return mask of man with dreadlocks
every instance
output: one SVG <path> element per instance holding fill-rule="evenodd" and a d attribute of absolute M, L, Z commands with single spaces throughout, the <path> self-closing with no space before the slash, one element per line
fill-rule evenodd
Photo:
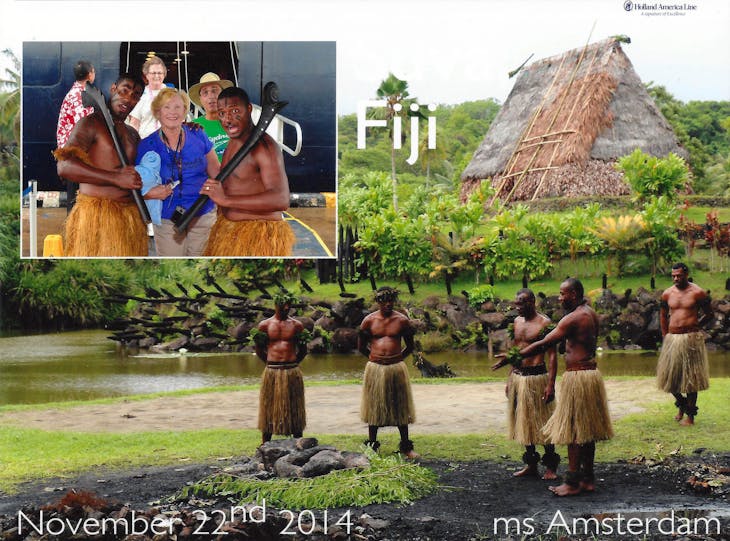
<path fill-rule="evenodd" d="M 671 274 L 674 285 L 663 292 L 660 307 L 660 319 L 663 343 L 657 367 L 657 385 L 662 390 L 673 394 L 678 411 L 674 419 L 684 426 L 693 425 L 695 416 L 698 412 L 697 403 L 698 391 L 709 388 L 709 366 L 702 329 L 713 317 L 709 296 L 705 290 L 689 281 L 689 269 L 684 263 L 675 263 L 672 268 Z M 701 310 L 702 317 L 698 316 Z"/>
<path fill-rule="evenodd" d="M 545 436 L 554 444 L 567 444 L 569 464 L 563 485 L 548 487 L 558 496 L 576 495 L 583 491 L 592 492 L 595 488 L 594 463 L 596 441 L 609 439 L 613 436 L 604 383 L 595 360 L 595 355 L 599 328 L 597 315 L 585 302 L 583 285 L 578 279 L 569 278 L 561 284 L 559 299 L 566 313 L 555 328 L 544 338 L 524 347 L 519 353 L 522 357 L 529 358 L 565 340 L 565 354 L 566 368 L 561 385 L 561 397 L 554 412 L 543 429 Z"/>
<path fill-rule="evenodd" d="M 526 467 L 514 474 L 515 477 L 532 476 L 538 475 L 538 462 L 541 456 L 536 450 L 536 445 L 543 445 L 545 450 L 541 463 L 547 468 L 542 479 L 551 480 L 557 478 L 556 470 L 560 460 L 553 444 L 545 438 L 542 429 L 555 409 L 554 390 L 557 368 L 557 352 L 554 346 L 547 349 L 548 363 L 546 367 L 544 350 L 529 357 L 521 358 L 513 366 L 508 377 L 506 392 L 508 400 L 508 437 L 525 446 L 526 450 L 522 457 Z M 515 347 L 523 347 L 542 338 L 554 327 L 548 317 L 536 311 L 535 296 L 532 290 L 525 288 L 519 290 L 516 295 L 515 304 L 518 315 L 513 324 L 513 342 Z M 502 359 L 492 366 L 493 371 L 509 363 L 504 355 L 498 355 Z"/>
<path fill-rule="evenodd" d="M 399 448 L 400 452 L 410 459 L 418 458 L 408 434 L 408 424 L 415 422 L 415 411 L 407 368 L 403 361 L 414 349 L 414 330 L 409 319 L 403 314 L 394 310 L 394 304 L 398 297 L 397 289 L 389 287 L 381 287 L 376 291 L 375 300 L 379 304 L 379 309 L 365 317 L 361 324 L 358 339 L 358 350 L 369 359 L 364 373 L 361 406 L 361 418 L 368 426 L 369 439 L 364 443 L 377 451 L 380 445 L 377 439 L 378 428 L 384 426 L 397 426 L 401 437 Z M 405 342 L 405 348 L 401 347 L 401 342 Z"/>
<path fill-rule="evenodd" d="M 306 424 L 303 377 L 298 366 L 307 353 L 306 342 L 301 339 L 305 333 L 303 323 L 289 316 L 289 312 L 296 298 L 287 291 L 281 290 L 274 295 L 275 315 L 261 322 L 252 333 L 257 356 L 266 363 L 260 388 L 258 426 L 262 433 L 262 443 L 270 441 L 273 433 L 301 438 Z"/>

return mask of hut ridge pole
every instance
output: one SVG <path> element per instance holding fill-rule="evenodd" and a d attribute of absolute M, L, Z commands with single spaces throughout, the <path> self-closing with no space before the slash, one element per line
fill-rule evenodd
<path fill-rule="evenodd" d="M 586 75 L 583 79 L 581 86 L 566 120 L 563 127 L 563 130 L 567 130 L 572 119 L 578 103 L 582 99 L 586 84 L 587 78 L 590 74 L 593 67 L 598 56 L 599 48 L 596 48 L 592 59 L 586 71 Z M 535 200 L 539 191 L 542 186 L 559 148 L 561 146 L 556 144 L 553 149 L 547 168 L 543 173 L 533 193 L 531 200 Z"/>
<path fill-rule="evenodd" d="M 549 87 L 546 91 L 541 102 L 533 114 L 528 124 L 518 139 L 512 154 L 503 172 L 507 173 L 507 176 L 512 176 L 512 170 L 517 161 L 517 157 L 521 151 L 520 147 L 529 133 L 532 129 L 534 124 L 542 110 L 546 101 L 562 70 L 565 60 L 564 55 Z M 503 176 L 499 186 L 491 200 L 489 205 L 492 205 L 502 191 L 508 177 Z"/>
<path fill-rule="evenodd" d="M 588 47 L 588 43 L 586 43 L 579 57 L 568 82 L 566 91 L 561 99 L 555 112 L 547 128 L 548 132 L 552 129 L 564 105 L 568 92 L 572 85 L 585 56 Z M 530 168 L 536 159 L 542 147 L 538 147 L 535 151 L 528 165 L 524 170 L 523 173 L 515 182 L 512 189 L 508 195 L 506 200 L 510 200 L 512 196 L 529 171 Z"/>

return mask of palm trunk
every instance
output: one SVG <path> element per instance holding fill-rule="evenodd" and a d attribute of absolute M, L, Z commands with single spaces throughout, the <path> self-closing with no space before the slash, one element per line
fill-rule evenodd
<path fill-rule="evenodd" d="M 393 199 L 393 207 L 396 214 L 398 211 L 397 182 L 396 176 L 395 153 L 395 149 L 391 146 L 391 175 L 392 179 Z"/>

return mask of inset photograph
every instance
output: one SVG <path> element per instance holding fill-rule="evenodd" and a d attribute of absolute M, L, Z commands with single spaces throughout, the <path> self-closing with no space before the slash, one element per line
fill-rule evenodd
<path fill-rule="evenodd" d="M 22 197 L 21 258 L 128 258 L 265 257 L 330 258 L 336 249 L 336 42 L 169 42 L 24 42 L 23 48 L 22 93 Z"/>

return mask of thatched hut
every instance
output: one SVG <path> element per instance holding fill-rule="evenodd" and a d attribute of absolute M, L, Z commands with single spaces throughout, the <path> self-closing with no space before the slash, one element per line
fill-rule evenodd
<path fill-rule="evenodd" d="M 491 178 L 498 197 L 504 201 L 554 197 L 574 197 L 594 195 L 620 195 L 630 193 L 622 175 L 612 167 L 617 158 L 629 154 L 637 148 L 656 156 L 665 156 L 670 152 L 686 156 L 670 126 L 649 95 L 617 39 L 610 38 L 563 54 L 534 62 L 521 71 L 510 94 L 462 176 L 462 195 L 468 194 L 484 179 Z"/>

